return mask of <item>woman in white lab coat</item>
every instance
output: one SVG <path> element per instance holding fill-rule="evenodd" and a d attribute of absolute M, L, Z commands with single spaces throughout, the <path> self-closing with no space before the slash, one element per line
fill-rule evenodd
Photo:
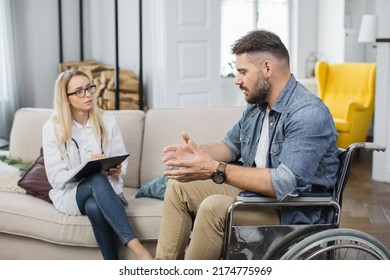
<path fill-rule="evenodd" d="M 90 160 L 126 154 L 126 151 L 119 128 L 113 115 L 108 111 L 104 111 L 98 108 L 95 95 L 96 87 L 84 72 L 72 69 L 65 71 L 59 75 L 55 84 L 54 109 L 53 115 L 45 124 L 43 128 L 43 147 L 46 172 L 52 188 L 49 194 L 54 206 L 60 211 L 68 215 L 87 215 L 91 223 L 94 234 L 104 259 L 118 259 L 118 240 L 130 249 L 137 259 L 152 259 L 152 257 L 138 240 L 129 222 L 124 207 L 128 205 L 123 195 L 123 177 L 127 168 L 127 160 L 120 165 L 110 169 L 104 173 L 96 173 L 78 182 L 72 183 L 66 183 L 81 165 Z"/>

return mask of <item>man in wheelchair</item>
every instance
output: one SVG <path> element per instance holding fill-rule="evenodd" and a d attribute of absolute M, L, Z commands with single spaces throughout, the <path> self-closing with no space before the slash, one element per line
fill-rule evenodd
<path fill-rule="evenodd" d="M 337 179 L 339 163 L 338 150 L 336 146 L 337 134 L 331 114 L 322 101 L 297 81 L 290 71 L 288 51 L 278 36 L 268 31 L 258 30 L 250 32 L 235 42 L 232 47 L 232 53 L 236 55 L 237 76 L 235 82 L 241 89 L 248 104 L 241 118 L 220 141 L 199 147 L 186 132 L 182 133 L 183 144 L 168 146 L 163 150 L 167 154 L 163 160 L 169 168 L 164 174 L 170 178 L 164 200 L 164 209 L 155 259 L 220 259 L 222 254 L 227 210 L 241 191 L 248 191 L 258 193 L 282 201 L 303 192 L 319 192 L 332 193 Z M 327 223 L 329 219 L 328 208 L 280 208 L 269 207 L 250 215 L 250 211 L 236 213 L 235 224 L 314 224 Z M 231 164 L 239 159 L 243 165 Z"/>

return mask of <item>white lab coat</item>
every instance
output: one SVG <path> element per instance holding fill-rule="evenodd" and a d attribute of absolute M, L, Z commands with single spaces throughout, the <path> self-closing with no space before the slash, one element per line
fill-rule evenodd
<path fill-rule="evenodd" d="M 77 168 L 83 163 L 90 160 L 91 154 L 102 153 L 100 140 L 96 139 L 94 135 L 89 121 L 84 127 L 78 123 L 74 121 L 72 125 L 72 138 L 78 143 L 79 149 L 72 140 L 65 151 L 64 146 L 60 151 L 55 134 L 53 119 L 51 118 L 44 124 L 42 133 L 45 168 L 47 176 L 50 183 L 53 188 L 49 193 L 51 199 L 55 208 L 68 215 L 81 215 L 76 200 L 76 187 L 78 183 L 64 183 L 71 178 Z M 116 121 L 112 113 L 107 111 L 103 114 L 102 118 L 107 134 L 107 141 L 104 149 L 104 153 L 107 157 L 127 154 L 122 136 Z M 109 180 L 114 190 L 118 194 L 123 192 L 123 176 L 126 172 L 127 168 L 127 159 L 122 164 L 122 175 L 118 178 L 109 177 Z"/>

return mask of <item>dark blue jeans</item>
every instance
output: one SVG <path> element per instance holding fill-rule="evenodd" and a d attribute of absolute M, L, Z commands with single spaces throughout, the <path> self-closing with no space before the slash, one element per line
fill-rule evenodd
<path fill-rule="evenodd" d="M 128 220 L 122 201 L 115 192 L 107 178 L 104 174 L 98 173 L 83 180 L 78 186 L 76 196 L 77 203 L 80 211 L 83 215 L 87 215 L 91 223 L 95 237 L 99 246 L 104 259 L 118 259 L 118 238 L 123 245 L 125 245 L 131 240 L 136 238 L 135 234 Z"/>

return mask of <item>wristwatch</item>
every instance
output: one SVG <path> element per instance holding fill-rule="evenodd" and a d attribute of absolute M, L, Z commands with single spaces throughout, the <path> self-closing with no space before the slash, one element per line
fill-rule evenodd
<path fill-rule="evenodd" d="M 219 166 L 218 167 L 213 173 L 211 177 L 214 183 L 221 184 L 225 182 L 226 178 L 225 169 L 227 164 L 223 162 L 219 162 Z"/>

